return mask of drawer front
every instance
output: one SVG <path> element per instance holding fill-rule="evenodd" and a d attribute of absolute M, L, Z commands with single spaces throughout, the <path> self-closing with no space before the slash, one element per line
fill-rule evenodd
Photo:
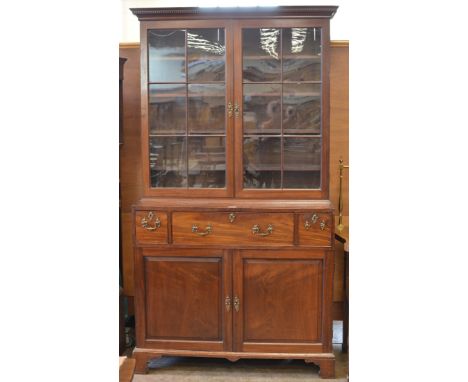
<path fill-rule="evenodd" d="M 299 218 L 299 245 L 331 246 L 332 240 L 332 236 L 331 238 L 333 220 L 331 214 L 323 213 L 313 213 L 301 214 Z"/>
<path fill-rule="evenodd" d="M 270 246 L 273 245 L 293 245 L 294 219 L 292 213 L 276 213 L 212 212 L 174 212 L 172 218 L 172 227 L 173 243 L 178 244 L 229 244 Z"/>
<path fill-rule="evenodd" d="M 167 243 L 168 231 L 167 216 L 167 212 L 143 210 L 145 211 L 135 211 L 135 231 L 137 243 L 150 244 L 154 244 Z"/>

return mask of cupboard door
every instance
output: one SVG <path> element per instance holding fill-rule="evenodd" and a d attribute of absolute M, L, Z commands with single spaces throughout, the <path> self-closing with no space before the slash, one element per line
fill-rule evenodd
<path fill-rule="evenodd" d="M 238 23 L 235 36 L 237 49 L 235 59 L 235 98 L 240 107 L 240 114 L 236 121 L 236 131 L 240 132 L 236 137 L 236 195 L 243 197 L 300 197 L 327 197 L 328 159 L 328 131 L 328 73 L 325 69 L 328 59 L 328 30 L 326 24 L 319 21 L 293 20 L 270 21 L 260 20 L 243 20 Z"/>
<path fill-rule="evenodd" d="M 231 146 L 232 113 L 228 107 L 232 102 L 232 70 L 231 57 L 232 53 L 230 25 L 225 21 L 188 22 L 183 24 L 166 21 L 148 25 L 142 41 L 147 62 L 146 83 L 144 87 L 143 101 L 147 111 L 143 121 L 143 135 L 147 134 L 147 154 L 148 162 L 144 165 L 147 172 L 147 182 L 150 195 L 232 196 Z"/>
<path fill-rule="evenodd" d="M 168 349 L 199 350 L 231 350 L 231 309 L 226 304 L 226 297 L 231 297 L 231 271 L 227 256 L 222 250 L 198 250 L 194 249 L 180 250 L 165 250 L 144 249 L 145 306 L 146 310 L 145 331 L 145 344 L 153 348 Z"/>
<path fill-rule="evenodd" d="M 239 301 L 238 308 L 234 310 L 235 351 L 260 352 L 307 352 L 322 351 L 322 332 L 323 252 L 317 251 L 267 251 L 244 250 L 238 252 L 234 259 L 234 299 Z"/>

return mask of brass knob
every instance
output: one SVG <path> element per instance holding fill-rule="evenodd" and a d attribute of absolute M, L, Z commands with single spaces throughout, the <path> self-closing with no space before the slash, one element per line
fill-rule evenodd
<path fill-rule="evenodd" d="M 141 226 L 145 229 L 149 231 L 154 231 L 161 227 L 161 222 L 158 216 L 155 217 L 153 211 L 149 211 L 146 217 L 141 218 Z M 154 217 L 154 224 L 152 227 L 150 224 L 153 220 Z"/>

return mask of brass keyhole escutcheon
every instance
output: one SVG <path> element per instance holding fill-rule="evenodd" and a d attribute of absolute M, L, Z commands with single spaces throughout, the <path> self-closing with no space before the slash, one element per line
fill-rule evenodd
<path fill-rule="evenodd" d="M 233 223 L 234 222 L 236 217 L 235 213 L 231 213 L 228 215 L 228 219 L 230 223 Z"/>
<path fill-rule="evenodd" d="M 238 104 L 236 103 L 234 106 L 234 112 L 235 118 L 238 118 L 240 114 L 240 108 Z"/>
<path fill-rule="evenodd" d="M 239 312 L 240 306 L 240 301 L 238 297 L 236 295 L 234 298 L 234 307 L 236 312 Z"/>

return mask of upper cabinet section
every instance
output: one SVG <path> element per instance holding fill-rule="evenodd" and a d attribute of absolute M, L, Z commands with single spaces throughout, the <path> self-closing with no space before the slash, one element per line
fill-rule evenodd
<path fill-rule="evenodd" d="M 329 96 L 328 70 L 329 22 L 337 7 L 313 7 L 237 8 L 233 9 L 173 8 L 131 9 L 141 20 L 142 104 L 142 146 L 145 192 L 147 196 L 278 198 L 303 198 L 328 199 Z"/>

